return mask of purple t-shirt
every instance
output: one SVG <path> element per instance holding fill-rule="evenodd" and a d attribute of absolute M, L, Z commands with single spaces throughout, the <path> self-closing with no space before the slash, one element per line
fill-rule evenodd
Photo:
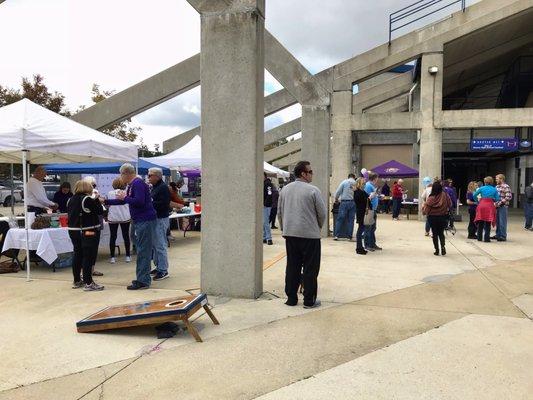
<path fill-rule="evenodd" d="M 130 214 L 133 222 L 141 222 L 155 220 L 157 216 L 152 201 L 148 185 L 140 178 L 135 178 L 128 186 L 126 190 L 127 194 L 124 200 L 112 199 L 106 200 L 106 204 L 111 205 L 119 205 L 128 204 L 130 209 Z"/>

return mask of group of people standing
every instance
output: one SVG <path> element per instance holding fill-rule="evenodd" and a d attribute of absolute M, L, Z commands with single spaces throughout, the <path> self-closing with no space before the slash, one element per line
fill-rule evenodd
<path fill-rule="evenodd" d="M 47 171 L 42 167 L 37 167 L 29 181 L 28 200 L 28 212 L 45 213 L 47 208 L 68 213 L 68 231 L 74 248 L 73 263 L 73 288 L 82 288 L 86 291 L 104 290 L 104 286 L 97 284 L 92 277 L 104 274 L 94 271 L 105 213 L 109 224 L 110 234 L 110 263 L 116 263 L 115 252 L 119 227 L 124 241 L 126 263 L 131 261 L 131 236 L 137 253 L 136 266 L 136 278 L 126 289 L 131 290 L 147 289 L 152 282 L 169 278 L 167 248 L 169 229 L 169 212 L 171 208 L 182 208 L 185 204 L 178 191 L 179 187 L 183 182 L 180 180 L 169 187 L 163 180 L 162 169 L 152 167 L 148 172 L 149 185 L 138 175 L 132 164 L 123 164 L 120 169 L 120 175 L 112 183 L 113 189 L 104 198 L 96 188 L 96 180 L 92 177 L 87 177 L 76 182 L 73 194 L 69 183 L 62 183 L 52 202 L 48 199 L 42 183 Z M 155 268 L 151 270 L 152 260 Z"/>
<path fill-rule="evenodd" d="M 348 178 L 341 182 L 335 193 L 335 203 L 338 204 L 338 212 L 334 229 L 334 240 L 341 238 L 353 239 L 354 221 L 358 226 L 356 233 L 356 254 L 366 255 L 370 251 L 382 250 L 382 248 L 376 244 L 377 212 L 379 203 L 378 184 L 379 176 L 375 173 L 369 171 L 368 179 L 361 177 L 356 179 L 355 174 L 349 174 Z"/>

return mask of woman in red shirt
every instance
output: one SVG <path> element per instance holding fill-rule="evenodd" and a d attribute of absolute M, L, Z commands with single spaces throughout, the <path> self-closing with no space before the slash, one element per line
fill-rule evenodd
<path fill-rule="evenodd" d="M 396 182 L 394 182 L 392 191 L 393 211 L 392 216 L 393 220 L 398 220 L 401 208 L 401 204 L 403 200 L 403 195 L 404 191 L 402 185 L 403 181 L 404 180 L 400 179 Z"/>

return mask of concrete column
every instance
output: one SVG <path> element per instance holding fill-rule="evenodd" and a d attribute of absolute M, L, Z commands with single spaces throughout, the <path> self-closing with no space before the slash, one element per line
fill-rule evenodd
<path fill-rule="evenodd" d="M 233 3 L 227 10 L 217 13 L 206 13 L 201 15 L 201 83 L 202 169 L 202 197 L 204 220 L 202 226 L 201 290 L 211 294 L 234 297 L 257 298 L 262 292 L 262 210 L 263 206 L 262 185 L 263 164 L 264 58 L 263 40 L 264 34 L 264 0 L 242 0 Z M 228 174 L 232 175 L 234 184 L 228 184 Z"/>
<path fill-rule="evenodd" d="M 310 106 L 304 105 L 302 108 L 302 159 L 310 162 L 314 172 L 313 177 L 313 184 L 321 190 L 324 200 L 329 209 L 329 194 L 330 164 L 329 156 L 330 152 L 330 120 L 329 107 L 321 106 Z M 329 231 L 329 222 L 322 228 L 322 236 L 327 238 Z"/>
<path fill-rule="evenodd" d="M 422 59 L 420 97 L 420 108 L 422 115 L 422 121 L 420 133 L 420 159 L 419 200 L 423 190 L 422 179 L 426 176 L 434 177 L 441 176 L 442 166 L 442 129 L 435 129 L 435 120 L 442 111 L 443 60 L 443 56 L 442 52 L 423 54 Z M 431 67 L 436 67 L 438 72 L 430 73 L 429 71 Z M 419 208 L 419 218 L 421 215 L 421 208 Z"/>
<path fill-rule="evenodd" d="M 350 130 L 332 131 L 331 158 L 331 185 L 330 190 L 332 194 L 335 191 L 338 185 L 342 180 L 346 179 L 349 173 L 354 172 L 352 161 L 352 133 Z M 352 106 L 352 95 L 351 91 L 341 91 L 332 93 L 331 110 L 331 115 L 342 115 L 340 114 L 350 115 Z"/>

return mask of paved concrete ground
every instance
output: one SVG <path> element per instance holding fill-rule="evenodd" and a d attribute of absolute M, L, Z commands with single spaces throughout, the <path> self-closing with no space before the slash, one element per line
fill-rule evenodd
<path fill-rule="evenodd" d="M 379 219 L 378 241 L 385 251 L 362 256 L 354 255 L 354 243 L 323 240 L 323 260 L 319 282 L 324 308 L 313 310 L 283 306 L 284 245 L 281 238 L 275 237 L 275 246 L 265 246 L 264 279 L 265 294 L 257 300 L 210 298 L 221 326 L 214 326 L 204 314 L 196 322 L 205 343 L 197 344 L 186 332 L 168 340 L 158 340 L 152 327 L 126 329 L 96 334 L 79 334 L 74 330 L 76 321 L 107 305 L 172 296 L 198 291 L 200 235 L 193 233 L 171 244 L 171 278 L 154 284 L 150 290 L 131 293 L 124 288 L 133 277 L 134 265 L 121 262 L 111 265 L 107 263 L 108 250 L 102 249 L 97 268 L 106 274 L 98 280 L 107 286 L 101 293 L 86 293 L 70 289 L 71 271 L 34 270 L 34 281 L 27 283 L 21 273 L 1 276 L 0 361 L 0 399 L 129 399 L 160 398 L 247 399 L 265 395 L 269 398 L 323 398 L 322 392 L 336 398 L 476 398 L 476 388 L 488 385 L 487 398 L 525 398 L 531 390 L 527 376 L 533 356 L 531 318 L 533 314 L 533 234 L 521 229 L 522 218 L 514 216 L 510 225 L 510 240 L 505 243 L 481 243 L 465 239 L 465 224 L 460 224 L 457 236 L 449 240 L 447 257 L 433 257 L 430 239 L 423 236 L 421 223 L 414 221 L 391 222 L 387 217 Z"/>

